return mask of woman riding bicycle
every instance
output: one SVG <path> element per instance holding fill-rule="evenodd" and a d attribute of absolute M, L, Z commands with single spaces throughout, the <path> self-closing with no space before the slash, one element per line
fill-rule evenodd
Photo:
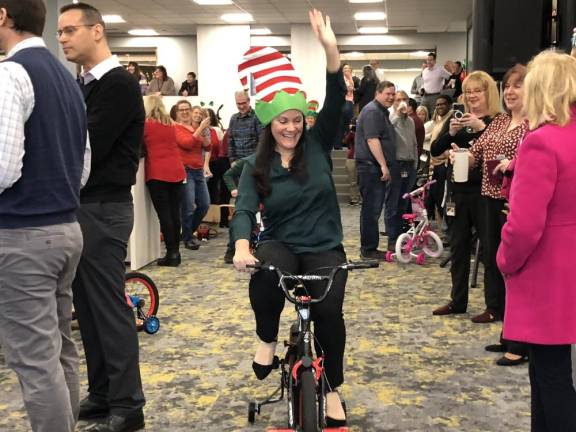
<path fill-rule="evenodd" d="M 306 98 L 299 79 L 295 75 L 288 60 L 271 48 L 253 48 L 245 54 L 245 61 L 239 68 L 244 84 L 255 79 L 257 92 L 256 114 L 264 127 L 256 154 L 247 158 L 241 177 L 232 228 L 236 250 L 233 263 L 238 271 L 246 271 L 246 265 L 252 265 L 259 261 L 272 264 L 286 272 L 301 274 L 323 267 L 339 265 L 347 260 L 342 244 L 342 227 L 336 191 L 332 178 L 330 154 L 345 98 L 346 89 L 341 69 L 336 39 L 327 16 L 325 22 L 320 11 L 312 10 L 310 14 L 311 27 L 326 53 L 327 69 L 325 103 L 314 127 L 306 131 L 304 117 L 307 110 Z M 331 391 L 327 395 L 327 424 L 334 427 L 345 424 L 345 414 L 336 388 L 343 384 L 343 359 L 345 343 L 345 327 L 342 310 L 347 273 L 342 271 L 336 275 L 332 289 L 325 301 L 314 305 L 312 311 L 317 345 L 325 354 L 324 367 Z M 264 379 L 272 370 L 281 314 L 285 299 L 276 274 L 267 271 L 253 273 L 250 282 L 249 293 L 256 320 L 256 331 L 261 341 L 254 358 L 253 369 L 258 379 Z M 261 232 L 255 252 L 250 251 L 250 241 L 260 204 L 263 204 L 262 219 L 265 230 Z M 313 297 L 320 297 L 324 285 L 311 283 L 308 287 Z M 283 90 L 273 91 L 267 85 L 273 80 L 273 90 L 277 89 L 283 71 Z M 265 75 L 273 67 L 273 76 Z"/>

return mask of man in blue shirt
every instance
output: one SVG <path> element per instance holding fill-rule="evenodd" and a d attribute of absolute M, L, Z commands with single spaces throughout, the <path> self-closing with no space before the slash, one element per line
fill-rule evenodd
<path fill-rule="evenodd" d="M 357 166 L 359 190 L 363 200 L 360 217 L 361 251 L 361 256 L 366 259 L 385 259 L 385 252 L 378 250 L 379 238 L 378 222 L 385 202 L 391 198 L 390 180 L 395 177 L 396 170 L 395 141 L 395 134 L 393 126 L 390 122 L 388 109 L 392 106 L 396 94 L 394 84 L 388 81 L 382 81 L 377 85 L 375 99 L 363 108 L 358 118 L 355 140 L 355 157 Z M 394 221 L 385 213 L 386 226 L 393 225 Z"/>

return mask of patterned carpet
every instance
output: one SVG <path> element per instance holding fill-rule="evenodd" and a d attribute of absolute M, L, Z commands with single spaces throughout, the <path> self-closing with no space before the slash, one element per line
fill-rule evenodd
<path fill-rule="evenodd" d="M 431 311 L 446 301 L 449 293 L 449 273 L 430 258 L 424 266 L 385 263 L 380 268 L 350 273 L 344 312 L 348 333 L 345 384 L 342 390 L 347 403 L 350 430 L 354 432 L 390 431 L 497 432 L 523 432 L 529 430 L 529 389 L 526 365 L 509 369 L 493 365 L 498 355 L 485 352 L 483 346 L 497 341 L 501 326 L 472 324 L 468 318 L 483 309 L 483 289 L 472 289 L 469 314 L 441 318 L 432 316 Z M 141 333 L 141 368 L 147 400 L 146 411 L 147 432 L 202 430 L 208 432 L 243 431 L 263 431 L 269 426 L 284 426 L 286 421 L 285 404 L 265 407 L 253 426 L 247 424 L 247 401 L 261 399 L 276 387 L 275 375 L 261 383 L 252 375 L 251 362 L 257 341 L 247 294 L 247 276 L 234 272 L 222 259 L 227 239 L 226 230 L 220 230 L 220 235 L 202 246 L 199 251 L 183 251 L 183 265 L 175 269 L 150 266 L 142 270 L 154 279 L 160 290 L 160 332 L 153 336 Z M 20 391 L 15 375 L 6 369 L 0 356 L 0 431 L 27 431 L 29 427 L 22 406 Z M 358 259 L 358 208 L 344 206 L 343 214 L 348 259 Z M 286 307 L 280 337 L 287 333 L 288 325 L 294 314 Z"/>

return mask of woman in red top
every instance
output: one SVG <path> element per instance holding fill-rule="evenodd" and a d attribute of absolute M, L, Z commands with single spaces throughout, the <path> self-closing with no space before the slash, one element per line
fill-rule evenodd
<path fill-rule="evenodd" d="M 200 244 L 193 234 L 197 229 L 209 209 L 210 199 L 206 182 L 206 178 L 211 176 L 208 165 L 210 157 L 210 132 L 209 127 L 210 119 L 201 107 L 192 107 L 188 101 L 182 100 L 176 104 L 175 114 L 176 120 L 176 142 L 180 151 L 180 155 L 186 171 L 186 181 L 181 211 L 182 215 L 182 237 L 185 248 L 193 250 L 198 250 Z"/>
<path fill-rule="evenodd" d="M 160 96 L 149 96 L 146 101 L 146 119 L 144 131 L 144 142 L 146 150 L 145 169 L 146 182 L 155 209 L 158 215 L 166 247 L 166 255 L 158 260 L 157 264 L 164 266 L 178 266 L 181 260 L 179 250 L 179 240 L 181 225 L 180 213 L 183 185 L 186 175 L 176 143 L 175 127 L 171 118 L 166 112 Z"/>
<path fill-rule="evenodd" d="M 228 204 L 230 200 L 230 193 L 224 182 L 223 175 L 230 167 L 227 151 L 227 147 L 224 142 L 224 133 L 219 126 L 218 119 L 215 112 L 211 108 L 207 108 L 207 112 L 210 118 L 211 147 L 211 156 L 209 164 L 210 169 L 213 176 L 207 181 L 210 198 L 212 204 Z M 220 227 L 228 227 L 229 212 L 227 207 L 220 207 Z"/>

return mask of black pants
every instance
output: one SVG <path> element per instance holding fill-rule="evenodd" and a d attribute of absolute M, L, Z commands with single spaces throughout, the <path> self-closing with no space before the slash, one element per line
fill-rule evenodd
<path fill-rule="evenodd" d="M 155 180 L 149 180 L 147 185 L 153 204 L 158 216 L 167 251 L 176 253 L 179 249 L 181 226 L 181 217 L 180 210 L 182 199 L 183 186 L 182 182 L 174 183 Z"/>
<path fill-rule="evenodd" d="M 133 206 L 131 202 L 113 203 L 96 203 L 82 204 L 77 213 L 84 240 L 84 247 L 73 285 L 74 304 L 78 319 L 86 357 L 90 399 L 100 404 L 109 405 L 111 412 L 121 415 L 131 411 L 141 409 L 145 403 L 142 387 L 139 366 L 139 348 L 133 311 L 128 306 L 125 297 L 124 285 L 127 244 L 133 225 Z"/>
<path fill-rule="evenodd" d="M 447 169 L 445 164 L 434 166 L 433 171 L 432 179 L 437 182 L 430 186 L 429 193 L 426 198 L 426 207 L 429 217 L 432 220 L 436 218 L 436 210 L 441 217 L 444 215 L 442 204 L 443 201 L 445 188 L 446 174 Z"/>
<path fill-rule="evenodd" d="M 484 281 L 485 299 L 486 305 L 488 310 L 496 312 L 503 318 L 505 307 L 505 284 L 502 275 L 497 267 L 496 258 L 497 251 L 501 241 L 501 230 L 507 218 L 503 212 L 505 201 L 482 196 L 482 202 L 484 221 L 484 227 L 482 239 L 483 247 Z"/>
<path fill-rule="evenodd" d="M 468 301 L 470 266 L 472 247 L 473 228 L 482 233 L 482 211 L 481 206 L 480 193 L 469 193 L 455 192 L 453 195 L 456 213 L 452 223 L 451 241 L 451 250 L 452 260 L 451 271 L 452 285 L 451 298 L 455 309 L 462 310 L 467 310 Z"/>
<path fill-rule="evenodd" d="M 210 200 L 211 204 L 228 204 L 230 201 L 231 195 L 224 181 L 223 175 L 230 167 L 230 163 L 228 158 L 217 158 L 210 161 L 209 165 L 213 176 L 212 178 L 208 179 L 207 184 L 210 196 Z M 227 207 L 220 207 L 220 226 L 228 226 L 229 210 Z"/>
<path fill-rule="evenodd" d="M 347 272 L 341 271 L 336 276 L 330 293 L 324 301 L 313 306 L 311 312 L 315 334 L 317 340 L 316 351 L 321 347 L 325 355 L 325 362 L 326 374 L 331 387 L 337 389 L 343 382 L 343 362 L 346 334 L 342 309 L 343 305 L 347 276 Z M 277 340 L 278 336 L 280 316 L 284 307 L 285 299 L 283 291 L 278 285 L 278 279 L 275 273 L 261 271 L 254 274 L 251 279 L 249 292 L 251 304 L 255 314 L 256 322 L 256 332 L 262 341 L 269 343 Z M 274 241 L 260 243 L 254 255 L 262 262 L 271 263 L 286 272 L 294 274 L 301 274 L 312 272 L 321 267 L 332 266 L 346 262 L 346 256 L 342 246 L 327 252 L 294 254 L 281 243 Z M 310 282 L 307 286 L 313 297 L 318 297 L 324 292 L 325 282 Z M 318 272 L 327 274 L 326 269 Z"/>
<path fill-rule="evenodd" d="M 576 432 L 576 393 L 573 378 L 573 354 L 571 345 L 540 345 L 530 344 L 530 361 L 529 372 L 531 388 L 531 410 L 532 414 L 531 425 L 531 432 Z"/>

